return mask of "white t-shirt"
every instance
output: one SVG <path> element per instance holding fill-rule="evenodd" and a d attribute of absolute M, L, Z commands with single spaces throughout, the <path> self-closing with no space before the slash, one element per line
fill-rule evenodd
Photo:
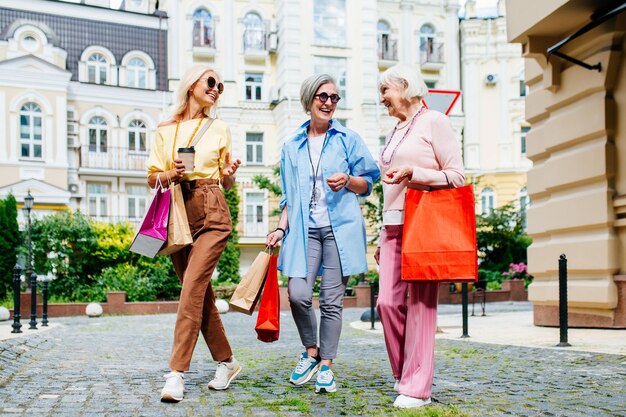
<path fill-rule="evenodd" d="M 322 164 L 324 163 L 319 161 L 324 143 L 325 135 L 311 137 L 310 135 L 307 139 L 309 143 L 310 154 L 312 165 L 309 166 L 309 180 L 312 190 L 313 184 L 314 169 L 317 169 L 316 185 L 317 191 L 317 203 L 314 207 L 309 216 L 310 227 L 315 228 L 325 227 L 330 225 L 330 220 L 328 212 L 328 207 L 326 199 L 326 194 L 324 184 L 324 179 L 322 173 Z"/>

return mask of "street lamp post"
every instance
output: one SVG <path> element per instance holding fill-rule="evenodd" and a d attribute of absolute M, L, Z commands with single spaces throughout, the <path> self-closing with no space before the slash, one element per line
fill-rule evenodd
<path fill-rule="evenodd" d="M 25 272 L 25 281 L 28 286 L 28 279 L 30 279 L 31 289 L 31 306 L 30 325 L 29 329 L 37 329 L 36 314 L 36 301 L 37 277 L 33 270 L 32 255 L 31 224 L 31 219 L 30 214 L 33 207 L 34 199 L 29 189 L 27 195 L 24 199 L 24 205 L 23 209 L 25 213 L 27 221 L 27 237 L 28 257 Z"/>

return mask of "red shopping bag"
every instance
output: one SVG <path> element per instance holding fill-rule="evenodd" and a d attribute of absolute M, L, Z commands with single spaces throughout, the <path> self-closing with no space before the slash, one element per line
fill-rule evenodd
<path fill-rule="evenodd" d="M 407 190 L 402 245 L 402 281 L 460 281 L 469 282 L 477 281 L 478 271 L 475 209 L 473 187 L 468 185 L 461 187 L 424 192 L 412 189 Z"/>
<path fill-rule="evenodd" d="M 273 342 L 279 340 L 280 318 L 280 301 L 278 280 L 277 267 L 277 255 L 271 255 L 262 297 L 260 302 L 258 316 L 255 328 L 259 340 L 265 342 Z"/>

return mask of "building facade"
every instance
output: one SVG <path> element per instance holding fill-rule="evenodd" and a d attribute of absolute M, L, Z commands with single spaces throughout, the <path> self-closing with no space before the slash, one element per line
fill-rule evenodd
<path fill-rule="evenodd" d="M 475 0 L 468 0 L 465 5 L 464 15 L 460 23 L 462 83 L 464 98 L 465 127 L 464 134 L 464 160 L 467 178 L 475 185 L 478 213 L 487 214 L 494 208 L 510 203 L 524 211 L 529 203 L 526 187 L 526 173 L 533 163 L 526 157 L 526 134 L 531 128 L 525 119 L 524 106 L 527 89 L 524 76 L 524 65 L 520 45 L 508 43 L 506 28 L 504 1 L 500 1 L 497 7 L 489 9 L 476 9 Z"/>
<path fill-rule="evenodd" d="M 264 0 L 252 1 L 237 0 L 226 2 L 185 0 L 179 1 L 166 0 L 158 6 L 167 12 L 169 19 L 169 72 L 173 87 L 185 68 L 195 63 L 204 63 L 216 69 L 224 80 L 225 91 L 220 100 L 219 116 L 231 126 L 233 141 L 233 154 L 244 162 L 237 175 L 242 201 L 239 225 L 242 270 L 246 270 L 256 253 L 264 247 L 265 235 L 275 227 L 277 201 L 264 190 L 259 190 L 252 180 L 257 173 L 273 178 L 273 167 L 277 164 L 284 139 L 307 119 L 300 106 L 299 91 L 302 80 L 315 73 L 326 72 L 336 77 L 342 98 L 334 116 L 362 136 L 373 155 L 377 157 L 386 135 L 394 124 L 379 101 L 377 78 L 380 72 L 400 61 L 420 66 L 423 76 L 431 88 L 459 90 L 460 85 L 458 31 L 458 2 L 454 0 Z M 457 104 L 451 116 L 460 142 L 463 124 L 461 106 Z"/>
<path fill-rule="evenodd" d="M 624 30 L 626 26 L 626 7 L 623 1 L 509 0 L 506 4 L 508 40 L 521 44 L 525 63 L 525 78 L 530 90 L 526 102 L 526 120 L 533 125 L 528 135 L 527 154 L 534 164 L 528 175 L 528 193 L 533 202 L 528 211 L 528 230 L 534 241 L 528 251 L 530 271 L 536 278 L 529 288 L 529 299 L 534 303 L 534 324 L 553 326 L 558 325 L 559 288 L 558 283 L 558 258 L 564 253 L 568 261 L 568 305 L 570 326 L 587 327 L 626 327 L 626 129 L 621 122 L 626 119 L 626 66 Z"/>
<path fill-rule="evenodd" d="M 34 214 L 38 216 L 57 210 L 80 211 L 102 222 L 127 220 L 136 223 L 143 217 L 150 193 L 145 180 L 145 162 L 156 128 L 169 101 L 167 66 L 167 20 L 150 14 L 148 0 L 126 1 L 119 10 L 111 9 L 108 1 L 83 1 L 5 0 L 0 5 L 0 195 L 13 193 L 20 203 L 29 190 L 35 199 Z"/>

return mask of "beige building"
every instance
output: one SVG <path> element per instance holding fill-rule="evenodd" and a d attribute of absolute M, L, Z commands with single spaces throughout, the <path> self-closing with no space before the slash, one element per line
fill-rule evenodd
<path fill-rule="evenodd" d="M 528 212 L 528 230 L 534 241 L 529 250 L 529 267 L 536 280 L 529 288 L 529 299 L 534 303 L 535 325 L 558 325 L 558 257 L 564 253 L 568 260 L 569 325 L 586 327 L 626 327 L 626 129 L 621 121 L 626 120 L 626 70 L 625 43 L 626 16 L 624 1 L 524 0 L 509 0 L 506 4 L 508 40 L 521 44 L 525 63 L 525 78 L 530 90 L 526 102 L 526 120 L 534 126 L 528 134 L 527 155 L 534 164 L 528 175 L 528 193 L 533 202 Z"/>
<path fill-rule="evenodd" d="M 128 1 L 121 10 L 110 10 L 108 1 L 61 2 L 40 0 L 5 0 L 0 5 L 0 197 L 12 192 L 20 204 L 29 190 L 34 197 L 34 216 L 41 216 L 56 210 L 80 211 L 97 220 L 111 222 L 127 220 L 137 224 L 143 216 L 150 195 L 145 179 L 145 162 L 156 127 L 168 102 L 165 44 L 167 40 L 166 22 L 149 13 L 149 0 Z"/>
<path fill-rule="evenodd" d="M 169 72 L 173 86 L 185 68 L 195 63 L 204 63 L 215 68 L 224 78 L 225 91 L 220 101 L 219 115 L 230 125 L 233 136 L 233 154 L 245 162 L 237 174 L 242 200 L 239 223 L 242 270 L 246 270 L 256 253 L 263 248 L 266 234 L 275 227 L 278 218 L 272 214 L 278 204 L 267 192 L 256 187 L 252 179 L 257 173 L 272 177 L 272 167 L 278 163 L 283 139 L 307 119 L 300 106 L 299 91 L 301 82 L 312 73 L 327 72 L 337 78 L 342 99 L 334 116 L 344 124 L 360 133 L 375 158 L 393 122 L 379 103 L 376 78 L 381 71 L 400 61 L 421 66 L 423 76 L 431 88 L 459 90 L 458 0 L 452 0 L 260 0 L 254 2 L 239 0 L 225 2 L 185 0 L 179 1 L 165 0 L 159 6 L 169 15 Z M 455 108 L 452 118 L 460 142 L 463 122 L 460 102 Z"/>
<path fill-rule="evenodd" d="M 525 121 L 524 105 L 527 88 L 524 78 L 524 62 L 519 44 L 510 44 L 507 39 L 504 1 L 499 1 L 498 7 L 477 9 L 475 0 L 465 2 L 464 14 L 460 24 L 462 87 L 464 98 L 465 127 L 464 132 L 464 160 L 467 178 L 474 184 L 477 197 L 477 212 L 486 214 L 495 208 L 513 202 L 520 210 L 525 210 L 529 202 L 526 190 L 526 173 L 532 164 L 526 156 L 526 135 L 531 126 Z"/>

